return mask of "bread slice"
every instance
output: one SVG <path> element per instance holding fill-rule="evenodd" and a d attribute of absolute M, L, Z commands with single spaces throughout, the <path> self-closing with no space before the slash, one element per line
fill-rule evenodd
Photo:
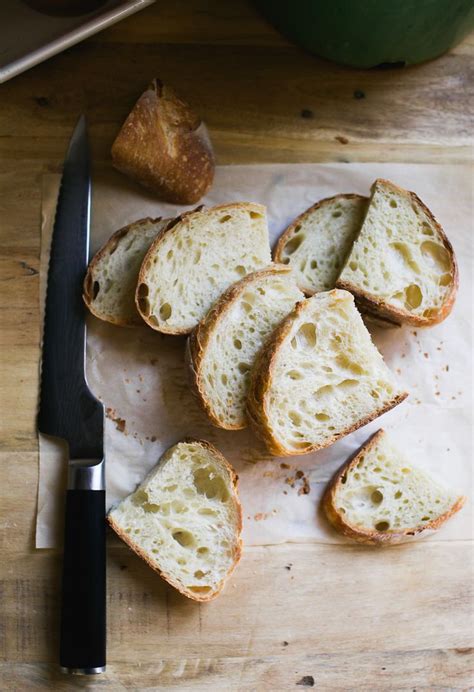
<path fill-rule="evenodd" d="M 347 537 L 364 544 L 383 545 L 403 542 L 424 532 L 428 533 L 436 530 L 464 505 L 465 499 L 444 488 L 426 472 L 413 466 L 396 448 L 383 430 L 378 430 L 337 473 L 327 489 L 323 499 L 323 506 L 328 519 L 335 528 Z"/>
<path fill-rule="evenodd" d="M 127 118 L 112 146 L 112 160 L 114 167 L 157 195 L 161 199 L 172 203 L 185 204 L 194 204 L 209 190 L 213 180 L 215 165 L 212 147 L 207 131 L 200 118 L 189 105 L 179 98 L 170 87 L 155 79 L 141 96 Z"/>
<path fill-rule="evenodd" d="M 296 218 L 280 237 L 274 251 L 274 261 L 291 266 L 298 285 L 305 294 L 309 296 L 317 292 L 333 289 L 354 241 L 360 229 L 367 209 L 368 198 L 355 194 L 341 194 L 321 200 Z"/>
<path fill-rule="evenodd" d="M 278 455 L 300 455 L 326 447 L 400 403 L 408 395 L 399 389 L 392 375 L 375 346 L 354 304 L 353 296 L 345 291 L 333 290 L 319 293 L 297 304 L 293 311 L 274 332 L 254 368 L 248 402 L 249 417 L 270 451 Z"/>
<path fill-rule="evenodd" d="M 249 275 L 230 287 L 221 297 L 189 337 L 187 351 L 194 389 L 203 408 L 214 425 L 227 429 L 240 429 L 247 426 L 246 404 L 250 374 L 258 353 L 276 326 L 293 308 L 296 302 L 304 298 L 293 280 L 290 269 L 279 264 Z"/>
<path fill-rule="evenodd" d="M 405 323 L 417 326 L 427 326 L 443 321 L 450 312 L 455 301 L 458 279 L 458 271 L 453 249 L 441 227 L 431 213 L 414 193 L 398 187 L 389 181 L 380 179 L 373 184 L 369 207 L 363 224 L 336 285 L 353 293 L 361 309 L 400 324 Z"/>
<path fill-rule="evenodd" d="M 204 316 L 223 291 L 233 283 L 249 273 L 269 265 L 271 261 L 265 206 L 247 202 L 225 204 L 184 214 L 172 222 L 158 236 L 145 257 L 140 271 L 136 299 L 139 312 L 148 325 L 158 331 L 171 334 L 185 334 L 190 332 Z"/>
<path fill-rule="evenodd" d="M 90 263 L 85 277 L 83 289 L 83 299 L 90 311 L 98 318 L 116 325 L 131 327 L 144 324 L 136 308 L 135 295 L 139 271 L 145 255 L 158 233 L 169 223 L 171 219 L 151 218 L 143 218 L 115 232 L 107 242 L 96 254 Z"/>
<path fill-rule="evenodd" d="M 188 439 L 169 448 L 156 466 L 134 492 L 109 511 L 108 520 L 113 529 L 127 544 L 170 584 L 187 597 L 197 601 L 209 601 L 218 595 L 241 557 L 242 512 L 237 492 L 237 475 L 219 451 L 206 441 Z"/>

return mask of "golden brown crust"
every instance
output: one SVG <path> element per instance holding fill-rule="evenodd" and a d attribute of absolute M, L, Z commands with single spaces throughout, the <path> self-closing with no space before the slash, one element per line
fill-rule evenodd
<path fill-rule="evenodd" d="M 459 497 L 449 510 L 425 525 L 393 532 L 372 530 L 366 529 L 349 524 L 338 510 L 336 506 L 336 499 L 343 477 L 359 462 L 361 455 L 365 454 L 371 450 L 385 434 L 383 429 L 379 429 L 360 447 L 336 473 L 327 487 L 322 500 L 322 505 L 328 520 L 334 528 L 348 538 L 365 545 L 378 546 L 391 545 L 406 541 L 422 533 L 435 531 L 453 515 L 463 507 L 466 497 Z"/>
<path fill-rule="evenodd" d="M 237 430 L 245 428 L 246 424 L 242 425 L 225 423 L 216 415 L 206 395 L 202 380 L 202 365 L 205 353 L 211 338 L 218 327 L 222 318 L 230 308 L 235 300 L 245 291 L 248 285 L 253 283 L 257 279 L 275 275 L 291 273 L 291 269 L 283 265 L 274 265 L 262 270 L 255 271 L 231 286 L 224 292 L 205 317 L 191 333 L 187 341 L 186 352 L 186 361 L 189 369 L 191 386 L 192 390 L 205 413 L 214 426 L 229 430 Z"/>
<path fill-rule="evenodd" d="M 158 234 L 149 249 L 143 260 L 139 274 L 135 299 L 137 309 L 143 320 L 153 329 L 162 333 L 174 335 L 188 335 L 192 330 L 185 329 L 169 328 L 164 325 L 157 326 L 150 318 L 146 311 L 146 305 L 144 301 L 148 294 L 148 288 L 146 279 L 148 270 L 155 255 L 163 241 L 165 235 L 171 232 L 179 233 L 182 224 L 188 222 L 189 218 L 197 214 L 208 214 L 214 211 L 241 208 L 247 210 L 254 210 L 258 213 L 265 214 L 265 206 L 256 203 L 246 202 L 236 202 L 223 204 L 207 208 L 202 205 L 191 211 L 185 212 L 169 222 Z"/>
<path fill-rule="evenodd" d="M 121 530 L 112 517 L 108 513 L 107 521 L 121 539 L 156 572 L 168 583 L 185 596 L 193 600 L 201 602 L 206 602 L 214 599 L 221 593 L 227 580 L 232 574 L 241 558 L 242 552 L 242 540 L 240 536 L 242 529 L 242 508 L 237 491 L 238 477 L 230 463 L 225 458 L 212 444 L 204 440 L 192 438 L 185 438 L 180 442 L 198 444 L 212 454 L 222 466 L 229 473 L 232 487 L 235 504 L 237 524 L 237 529 L 236 533 L 238 538 L 234 547 L 233 563 L 226 576 L 220 583 L 217 589 L 211 593 L 205 593 L 201 594 L 190 591 L 166 572 L 161 571 L 156 564 L 152 563 L 146 553 L 138 546 L 134 542 L 130 535 Z M 175 444 L 164 453 L 170 452 Z"/>
<path fill-rule="evenodd" d="M 162 217 L 155 218 L 147 217 L 138 220 L 116 231 L 95 255 L 89 264 L 83 283 L 83 300 L 87 307 L 93 315 L 102 320 L 118 326 L 129 327 L 143 326 L 145 324 L 138 313 L 134 319 L 129 321 L 119 319 L 111 315 L 100 314 L 94 307 L 94 274 L 97 264 L 106 256 L 111 254 L 116 248 L 119 242 L 132 231 L 136 230 L 137 226 L 159 223 L 162 219 Z"/>
<path fill-rule="evenodd" d="M 272 381 L 272 375 L 275 368 L 275 360 L 280 348 L 291 330 L 293 323 L 304 309 L 306 301 L 300 301 L 289 315 L 276 329 L 266 347 L 260 354 L 252 373 L 247 409 L 249 419 L 256 433 L 263 441 L 271 453 L 280 456 L 296 456 L 311 453 L 332 445 L 336 441 L 362 427 L 401 403 L 408 396 L 407 392 L 400 393 L 382 407 L 340 432 L 333 435 L 322 444 L 308 445 L 300 450 L 289 449 L 283 446 L 273 435 L 268 411 L 266 395 L 270 389 Z"/>
<path fill-rule="evenodd" d="M 397 307 L 353 284 L 349 281 L 340 280 L 336 281 L 336 287 L 352 293 L 360 310 L 400 325 L 407 324 L 418 327 L 432 326 L 441 322 L 449 315 L 455 302 L 459 279 L 458 268 L 454 250 L 443 229 L 432 213 L 414 192 L 408 191 L 385 179 L 377 179 L 372 186 L 372 196 L 375 189 L 375 185 L 379 183 L 390 188 L 398 194 L 409 198 L 414 206 L 420 207 L 424 212 L 440 237 L 451 261 L 452 269 L 452 282 L 443 304 L 439 309 L 432 310 L 430 316 L 415 315 L 407 310 Z"/>
<path fill-rule="evenodd" d="M 275 262 L 284 264 L 283 252 L 284 248 L 295 234 L 295 229 L 298 226 L 317 210 L 327 204 L 331 204 L 338 199 L 355 199 L 368 202 L 368 198 L 364 196 L 353 193 L 343 193 L 322 199 L 300 214 L 283 232 L 279 238 L 273 252 L 273 257 Z M 299 286 L 306 296 L 314 295 L 315 291 L 305 286 Z"/>
<path fill-rule="evenodd" d="M 213 152 L 207 130 L 194 110 L 158 79 L 154 79 L 138 100 L 123 125 L 112 146 L 112 162 L 116 168 L 156 194 L 160 198 L 171 203 L 192 204 L 198 201 L 209 189 L 213 181 L 215 165 Z"/>

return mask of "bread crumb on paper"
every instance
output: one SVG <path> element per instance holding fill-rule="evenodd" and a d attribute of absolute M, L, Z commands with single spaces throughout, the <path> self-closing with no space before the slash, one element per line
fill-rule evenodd
<path fill-rule="evenodd" d="M 300 469 L 296 471 L 295 476 L 288 476 L 284 482 L 292 488 L 295 488 L 299 481 L 301 485 L 298 488 L 297 495 L 305 495 L 310 493 L 310 485 L 308 480 L 304 472 Z M 287 494 L 285 490 L 283 494 Z"/>
<path fill-rule="evenodd" d="M 125 433 L 126 424 L 126 420 L 118 416 L 116 410 L 110 407 L 106 407 L 106 417 L 113 421 L 116 425 L 116 429 L 120 432 Z"/>
<path fill-rule="evenodd" d="M 315 681 L 313 676 L 307 675 L 301 678 L 296 684 L 297 685 L 309 687 L 313 687 L 315 685 Z"/>
<path fill-rule="evenodd" d="M 272 508 L 271 512 L 262 512 L 256 513 L 253 517 L 254 520 L 257 521 L 265 520 L 277 514 L 277 510 Z M 251 519 L 250 515 L 247 519 Z"/>
<path fill-rule="evenodd" d="M 306 477 L 305 478 L 304 476 L 302 488 L 301 486 L 298 491 L 298 495 L 305 495 L 310 493 L 310 485 Z"/>

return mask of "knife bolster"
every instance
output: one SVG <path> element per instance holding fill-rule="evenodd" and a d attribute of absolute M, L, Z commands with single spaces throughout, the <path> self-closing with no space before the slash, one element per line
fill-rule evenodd
<path fill-rule="evenodd" d="M 67 489 L 71 490 L 105 490 L 105 466 L 103 458 L 102 460 L 72 460 L 69 462 L 68 479 Z"/>

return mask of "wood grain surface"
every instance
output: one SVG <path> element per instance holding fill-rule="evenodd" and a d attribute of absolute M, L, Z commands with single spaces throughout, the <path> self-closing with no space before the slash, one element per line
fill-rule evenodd
<path fill-rule="evenodd" d="M 195 105 L 207 121 L 220 163 L 287 161 L 349 161 L 472 162 L 474 40 L 472 36 L 443 58 L 408 70 L 360 71 L 341 67 L 308 55 L 279 36 L 245 0 L 180 0 L 156 4 L 1 86 L 0 128 L 1 348 L 0 416 L 1 566 L 0 689 L 12 690 L 85 688 L 210 690 L 365 689 L 466 689 L 472 686 L 473 607 L 472 592 L 472 544 L 461 541 L 448 543 L 435 540 L 381 552 L 356 547 L 304 544 L 248 548 L 237 572 L 221 598 L 207 606 L 189 602 L 163 583 L 110 533 L 108 564 L 108 673 L 93 679 L 66 679 L 56 671 L 60 555 L 53 551 L 35 551 L 33 543 L 37 480 L 37 443 L 35 431 L 39 350 L 38 281 L 42 173 L 59 169 L 74 122 L 82 110 L 88 114 L 95 162 L 107 162 L 112 139 L 134 101 L 151 77 L 161 76 Z M 374 608 L 373 593 L 384 594 L 384 611 Z"/>

